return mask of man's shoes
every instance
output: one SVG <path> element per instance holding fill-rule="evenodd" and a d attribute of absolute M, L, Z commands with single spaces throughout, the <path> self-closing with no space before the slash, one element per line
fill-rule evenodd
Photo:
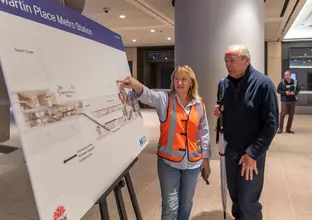
<path fill-rule="evenodd" d="M 287 133 L 293 134 L 296 133 L 291 130 L 286 130 L 286 134 Z"/>
<path fill-rule="evenodd" d="M 284 131 L 280 129 L 279 129 L 277 132 L 277 134 L 280 134 Z"/>

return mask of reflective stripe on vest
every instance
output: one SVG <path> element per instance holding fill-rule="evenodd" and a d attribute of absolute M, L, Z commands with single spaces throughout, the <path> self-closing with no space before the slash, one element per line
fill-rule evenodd
<path fill-rule="evenodd" d="M 188 117 L 184 110 L 179 104 L 176 98 L 169 97 L 169 103 L 167 115 L 167 120 L 161 124 L 161 132 L 159 142 L 158 150 L 157 154 L 161 157 L 165 158 L 169 160 L 177 162 L 182 161 L 186 153 L 186 147 L 188 147 L 188 157 L 190 161 L 199 161 L 202 157 L 202 139 L 201 141 L 202 134 L 200 134 L 198 129 L 201 123 L 204 118 L 204 111 L 202 103 L 198 103 L 194 106 L 192 106 Z M 178 135 L 177 132 L 182 132 Z"/>
<path fill-rule="evenodd" d="M 290 85 L 294 87 L 294 93 L 296 90 L 297 84 L 297 80 L 293 80 L 294 84 L 293 82 L 293 85 Z M 285 86 L 285 79 L 283 79 L 282 81 L 284 88 Z"/>

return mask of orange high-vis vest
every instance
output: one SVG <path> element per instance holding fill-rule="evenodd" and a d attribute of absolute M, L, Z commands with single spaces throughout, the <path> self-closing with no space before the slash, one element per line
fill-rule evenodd
<path fill-rule="evenodd" d="M 160 135 L 158 147 L 157 155 L 168 160 L 175 162 L 181 162 L 186 155 L 186 151 L 188 152 L 187 156 L 189 161 L 194 162 L 199 161 L 202 157 L 202 143 L 201 136 L 199 133 L 199 128 L 200 124 L 204 118 L 204 107 L 201 101 L 191 107 L 189 115 L 187 115 L 185 111 L 178 102 L 177 98 L 173 97 L 169 95 L 167 115 L 167 119 L 160 124 Z"/>

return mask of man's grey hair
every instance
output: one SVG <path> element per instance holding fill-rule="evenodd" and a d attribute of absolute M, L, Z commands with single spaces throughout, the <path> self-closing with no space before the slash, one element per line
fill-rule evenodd
<path fill-rule="evenodd" d="M 246 45 L 242 44 L 235 44 L 228 47 L 228 49 L 235 51 L 237 51 L 238 52 L 240 57 L 242 58 L 246 58 L 246 57 L 250 60 L 251 58 L 249 50 Z"/>

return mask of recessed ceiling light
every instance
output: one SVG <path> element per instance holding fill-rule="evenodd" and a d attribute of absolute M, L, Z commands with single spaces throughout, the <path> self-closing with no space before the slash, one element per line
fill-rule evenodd
<path fill-rule="evenodd" d="M 123 15 L 118 16 L 122 19 L 123 19 L 127 16 Z"/>
<path fill-rule="evenodd" d="M 156 31 L 152 29 L 151 31 L 150 29 L 150 32 L 154 32 Z"/>
<path fill-rule="evenodd" d="M 136 42 L 136 39 L 131 40 L 134 42 Z"/>
<path fill-rule="evenodd" d="M 171 37 L 168 37 L 167 40 L 171 40 Z"/>

